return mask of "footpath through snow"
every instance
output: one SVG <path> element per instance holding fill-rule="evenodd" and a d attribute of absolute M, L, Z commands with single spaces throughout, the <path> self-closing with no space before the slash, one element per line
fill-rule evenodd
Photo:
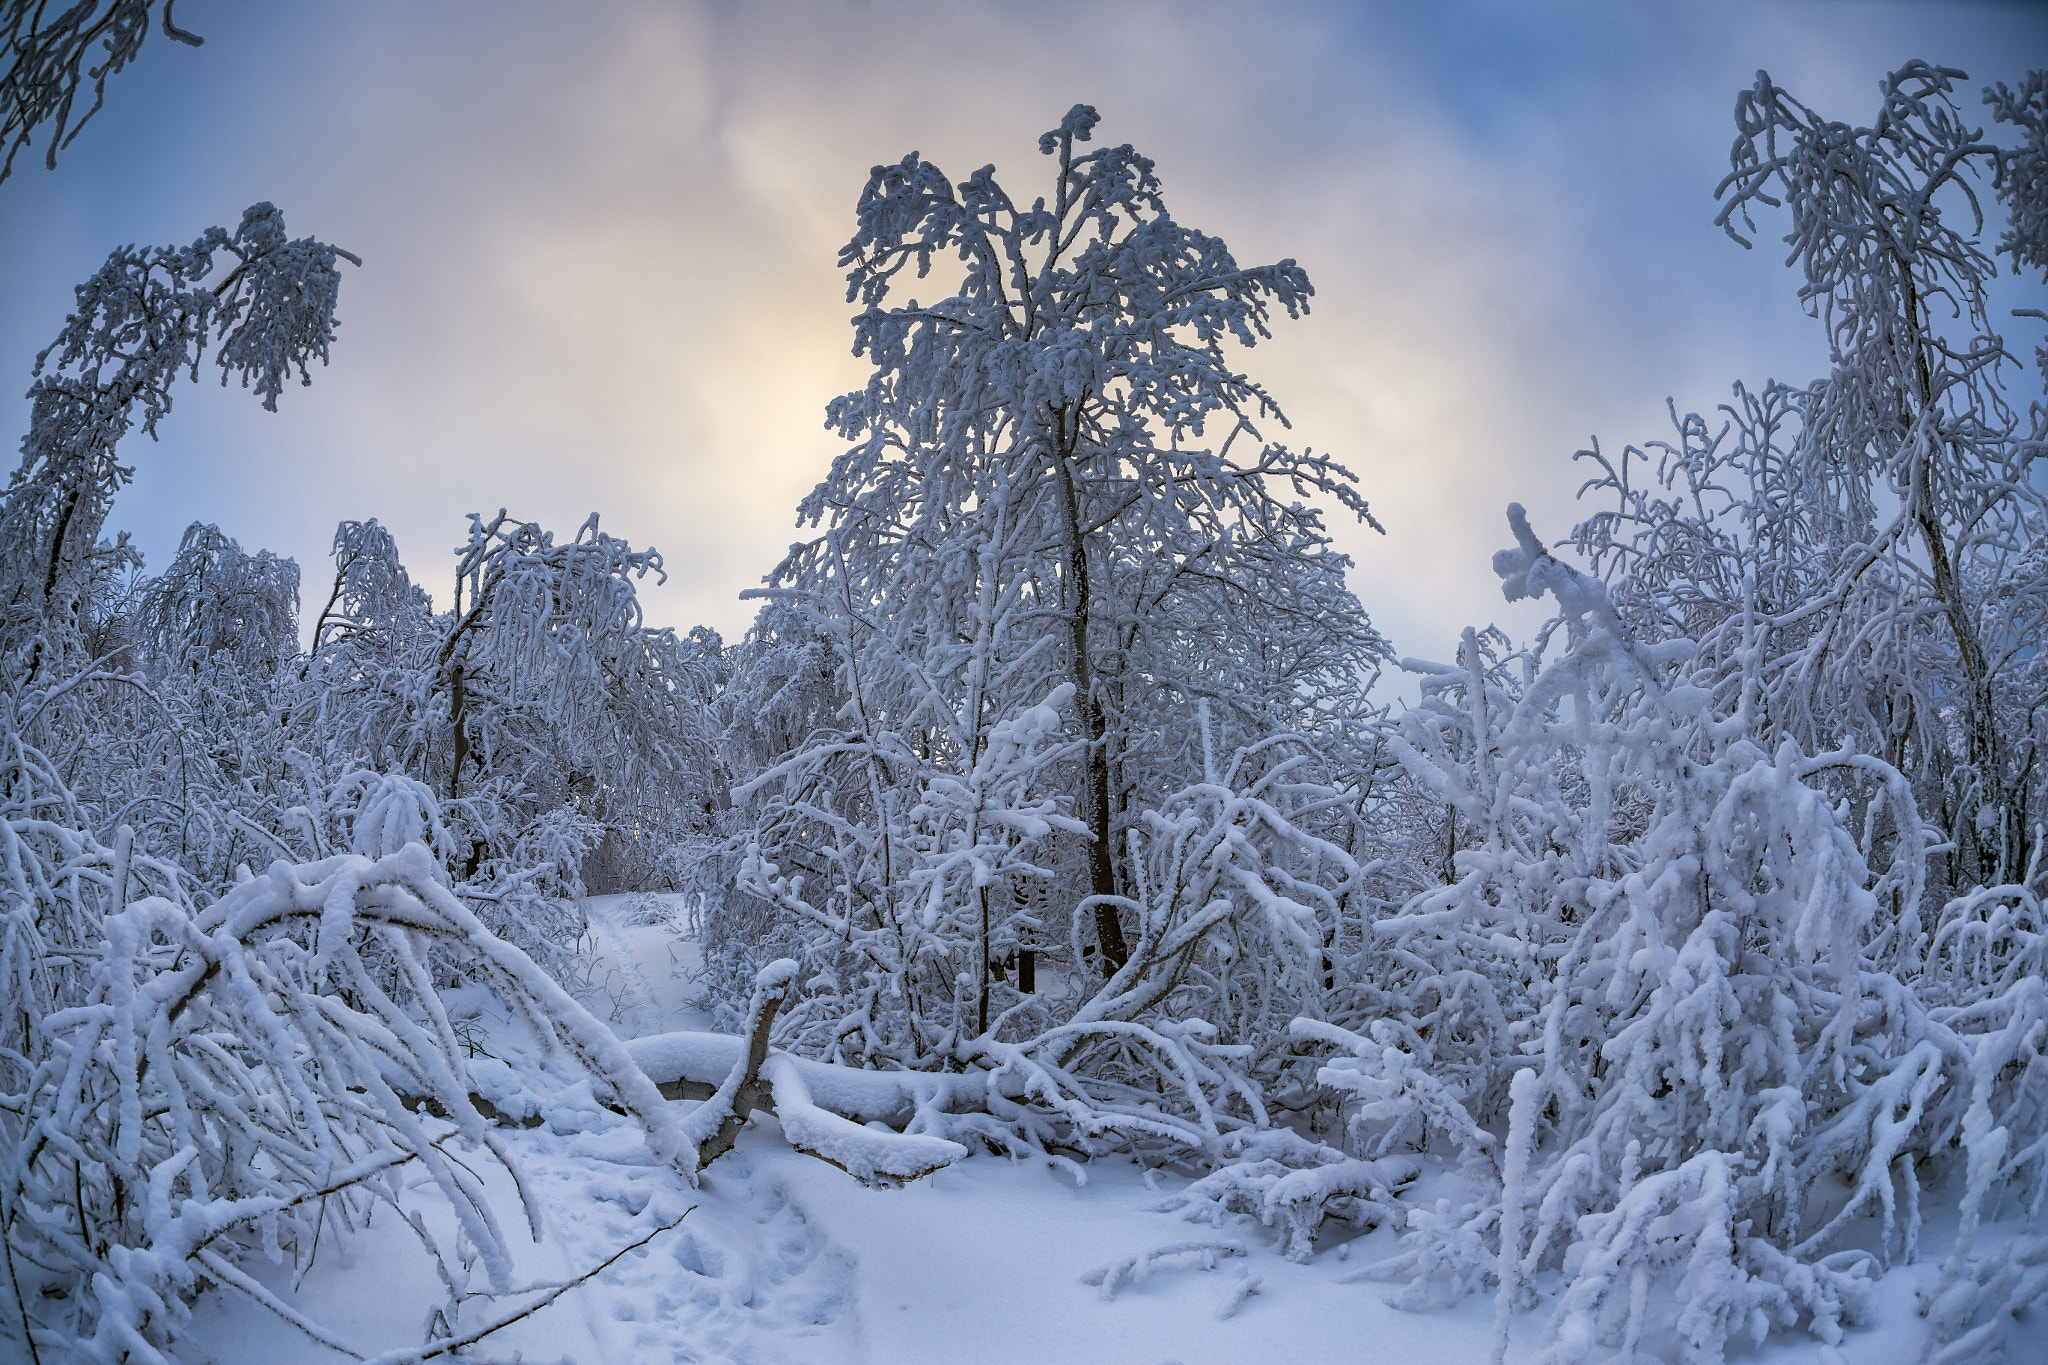
<path fill-rule="evenodd" d="M 466 1155 L 507 1227 L 524 1293 L 496 1302 L 477 1294 L 451 1322 L 432 1320 L 447 1298 L 420 1235 L 450 1246 L 455 1222 L 424 1180 L 408 1227 L 382 1208 L 356 1236 L 325 1246 L 300 1284 L 281 1267 L 265 1285 L 363 1356 L 416 1351 L 429 1330 L 458 1339 L 530 1304 L 543 1304 L 453 1359 L 611 1365 L 730 1361 L 764 1365 L 919 1365 L 923 1362 L 1102 1362 L 1117 1365 L 1313 1365 L 1323 1362 L 1480 1364 L 1488 1359 L 1493 1306 L 1490 1294 L 1424 1313 L 1387 1307 L 1393 1286 L 1355 1280 L 1360 1269 L 1396 1250 L 1395 1233 L 1325 1237 L 1307 1265 L 1283 1259 L 1274 1233 L 1249 1219 L 1221 1227 L 1189 1223 L 1157 1206 L 1189 1179 L 1116 1158 L 1089 1164 L 1085 1183 L 1044 1165 L 978 1155 L 897 1189 L 873 1189 L 786 1144 L 776 1118 L 758 1113 L 732 1151 L 707 1168 L 695 1192 L 646 1153 L 638 1126 L 591 1101 L 586 1085 L 550 1097 L 544 1126 L 502 1129 L 542 1214 L 544 1241 L 527 1240 L 512 1180 L 495 1163 Z M 709 1027 L 688 1002 L 694 950 L 664 927 L 618 924 L 613 897 L 598 899 L 591 982 L 619 1002 L 614 1025 L 624 1034 Z M 1935 1280 L 1954 1225 L 1928 1227 L 1919 1263 L 1884 1277 L 1874 1324 L 1851 1332 L 1839 1349 L 1789 1335 L 1732 1359 L 1766 1365 L 1909 1365 L 1925 1340 L 1914 1291 Z M 214 1291 L 197 1311 L 196 1333 L 220 1363 L 346 1360 L 247 1300 Z M 1548 1312 L 1517 1317 L 1507 1361 L 1531 1360 L 1542 1351 Z M 2048 1315 L 2036 1314 L 2010 1344 L 2010 1362 L 2048 1361 Z M 485 1051 L 505 1045 L 483 1000 L 472 1024 Z M 593 1278 L 559 1288 L 644 1238 Z"/>

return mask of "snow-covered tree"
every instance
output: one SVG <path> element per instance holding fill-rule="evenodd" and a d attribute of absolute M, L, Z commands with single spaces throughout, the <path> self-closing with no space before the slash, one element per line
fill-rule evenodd
<path fill-rule="evenodd" d="M 1316 492 L 1371 520 L 1341 465 L 1265 440 L 1259 423 L 1286 424 L 1268 393 L 1230 364 L 1226 344 L 1254 345 L 1277 310 L 1299 316 L 1312 290 L 1293 261 L 1244 269 L 1219 240 L 1179 224 L 1165 209 L 1151 162 L 1126 146 L 1084 152 L 1098 116 L 1079 105 L 1039 145 L 1056 166 L 1050 199 L 1015 201 L 987 167 L 956 187 L 917 155 L 875 170 L 858 206 L 859 229 L 842 254 L 857 315 L 855 349 L 876 364 L 870 384 L 832 404 L 827 424 L 853 443 L 800 511 L 826 534 L 796 549 L 772 579 L 832 622 L 863 676 L 844 680 L 872 726 L 910 734 L 944 707 L 962 728 L 959 761 L 970 766 L 988 727 L 1069 682 L 1082 749 L 1073 765 L 1072 812 L 1085 826 L 1086 894 L 1109 897 L 1130 889 L 1116 869 L 1163 698 L 1184 728 L 1194 699 L 1211 695 L 1224 712 L 1257 695 L 1289 697 L 1287 645 L 1262 659 L 1248 640 L 1193 650 L 1204 628 L 1250 620 L 1301 639 L 1287 613 L 1325 596 L 1318 628 L 1337 673 L 1356 676 L 1383 648 L 1348 595 L 1316 510 L 1290 498 Z M 949 254 L 964 268 L 941 301 L 885 306 L 913 264 L 920 279 Z M 1102 902 L 1093 930 L 1108 971 L 1124 960 L 1124 928 Z M 1262 686 L 1246 689 L 1243 676 L 1203 676 L 1263 671 Z"/>
<path fill-rule="evenodd" d="M 1832 373 L 1809 387 L 1738 388 L 1719 425 L 1674 411 L 1678 439 L 1606 459 L 1594 484 L 1617 501 L 1578 529 L 1575 540 L 1616 585 L 1618 606 L 1633 621 L 1695 638 L 1728 706 L 1756 649 L 1766 726 L 1814 751 L 1846 743 L 1887 758 L 1922 784 L 1925 803 L 1958 845 L 1937 879 L 1952 886 L 2016 878 L 2030 862 L 2039 792 L 2028 704 L 2048 598 L 2041 537 L 2048 513 L 2027 470 L 2048 430 L 2038 403 L 2021 412 L 2006 396 L 2014 361 L 1987 314 L 1995 263 L 1984 247 L 1976 178 L 1995 164 L 2015 218 L 2004 249 L 2023 262 L 2031 181 L 2026 151 L 2008 159 L 1964 121 L 1952 95 L 1963 73 L 1912 62 L 1885 79 L 1878 116 L 1866 127 L 1825 120 L 1763 75 L 1737 104 L 1738 134 L 1719 221 L 1739 242 L 1759 207 L 1782 208 L 1790 219 L 1788 263 L 1801 270 L 1800 299 L 1828 331 Z M 1994 108 L 2024 126 L 2031 87 Z"/>
<path fill-rule="evenodd" d="M 113 498 L 133 473 L 116 458 L 116 446 L 135 423 L 138 406 L 145 435 L 170 411 L 179 374 L 196 377 L 210 345 L 223 381 L 237 375 L 272 410 L 294 370 L 309 385 L 311 361 L 326 362 L 334 333 L 340 259 L 361 263 L 351 254 L 310 238 L 288 239 L 280 211 L 267 203 L 251 206 L 233 235 L 213 227 L 187 247 L 122 248 L 77 290 L 78 306 L 55 342 L 38 356 L 23 458 L 0 504 L 0 647 L 31 678 L 78 662 L 79 637 L 89 614 L 89 588 L 124 551 L 100 540 Z"/>
<path fill-rule="evenodd" d="M 1311 877 L 1344 882 L 1340 801 L 1323 801 L 1307 828 L 1287 821 L 1306 763 L 1318 766 L 1326 796 L 1349 779 L 1342 756 L 1369 718 L 1356 703 L 1385 647 L 1350 594 L 1309 494 L 1323 494 L 1370 520 L 1341 465 L 1266 440 L 1259 424 L 1285 424 L 1270 395 L 1232 366 L 1226 347 L 1263 338 L 1274 311 L 1304 312 L 1311 289 L 1296 264 L 1241 268 L 1222 243 L 1171 218 L 1150 162 L 1126 146 L 1087 152 L 1097 115 L 1079 105 L 1039 145 L 1056 166 L 1050 196 L 1024 206 L 986 168 L 956 187 L 917 155 L 873 171 L 845 251 L 858 352 L 874 359 L 871 383 L 831 405 L 827 424 L 853 443 L 800 511 L 824 533 L 796 549 L 771 578 L 771 599 L 733 688 L 776 698 L 749 718 L 780 729 L 781 751 L 737 727 L 755 774 L 740 792 L 756 816 L 743 886 L 803 927 L 815 993 L 785 1015 L 786 1036 L 875 1065 L 925 1065 L 1060 1028 L 1118 1027 L 1168 1008 L 1192 1010 L 1193 983 L 1237 923 L 1279 913 L 1281 945 L 1313 979 L 1325 936 L 1274 907 L 1302 888 L 1263 864 L 1267 829 L 1332 853 Z M 964 267 L 941 302 L 892 304 L 892 291 L 951 255 Z M 1018 954 L 1048 961 L 1056 991 L 1020 990 Z M 1196 844 L 1221 862 L 1198 875 L 1178 867 Z"/>
<path fill-rule="evenodd" d="M 296 563 L 265 550 L 248 553 L 215 526 L 196 523 L 188 528 L 170 565 L 143 588 L 134 615 L 142 647 L 161 668 L 211 677 L 217 687 L 243 681 L 270 683 L 287 661 L 298 655 L 299 570 Z"/>

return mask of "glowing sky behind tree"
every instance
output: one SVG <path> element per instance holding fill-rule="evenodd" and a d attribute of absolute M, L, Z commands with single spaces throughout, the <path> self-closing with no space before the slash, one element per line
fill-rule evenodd
<path fill-rule="evenodd" d="M 256 5 L 184 0 L 177 19 L 207 39 L 197 52 L 153 38 L 53 174 L 27 153 L 0 196 L 0 369 L 19 394 L 82 281 L 115 244 L 184 242 L 262 198 L 278 203 L 289 225 L 362 255 L 345 280 L 334 364 L 266 415 L 246 396 L 186 385 L 156 444 L 134 436 L 123 452 L 139 473 L 114 514 L 159 567 L 192 519 L 299 559 L 313 597 L 336 520 L 376 516 L 396 531 L 414 575 L 442 600 L 465 513 L 506 507 L 569 533 L 594 509 L 610 530 L 664 550 L 672 578 L 648 597 L 652 620 L 740 635 L 752 611 L 739 600 L 796 535 L 792 511 L 838 449 L 821 425 L 824 402 L 860 382 L 836 258 L 869 166 L 917 148 L 957 179 L 992 161 L 1019 191 L 1043 177 L 1034 141 L 1077 101 L 1102 110 L 1101 139 L 1131 142 L 1157 162 L 1175 216 L 1225 238 L 1243 264 L 1297 257 L 1317 284 L 1315 312 L 1242 360 L 1288 407 L 1295 442 L 1337 451 L 1356 471 L 1388 535 L 1340 526 L 1358 594 L 1402 654 L 1446 657 L 1464 623 L 1529 627 L 1543 609 L 1502 604 L 1488 565 L 1509 499 L 1525 502 L 1545 536 L 1566 534 L 1589 435 L 1612 447 L 1668 434 L 1663 401 L 1707 409 L 1738 379 L 1806 381 L 1825 364 L 1819 327 L 1800 314 L 1772 222 L 1747 253 L 1711 224 L 1735 95 L 1761 67 L 1823 114 L 1867 122 L 1884 72 L 1913 56 L 1967 69 L 1974 89 L 2048 61 L 2048 10 L 2000 4 L 1546 5 L 323 3 Z M 2039 283 L 2008 279 L 2000 306 L 2043 306 Z M 2015 319 L 2007 339 L 2026 354 L 2040 329 Z"/>

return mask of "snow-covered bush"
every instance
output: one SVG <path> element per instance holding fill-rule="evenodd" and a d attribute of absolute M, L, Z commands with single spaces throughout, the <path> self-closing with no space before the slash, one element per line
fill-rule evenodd
<path fill-rule="evenodd" d="M 1808 756 L 1788 737 L 1763 747 L 1754 675 L 1731 713 L 1718 710 L 1688 641 L 1640 642 L 1620 619 L 1601 584 L 1552 558 L 1513 507 L 1518 546 L 1495 561 L 1512 595 L 1555 595 L 1568 644 L 1510 697 L 1467 632 L 1460 668 L 1434 671 L 1394 747 L 1413 779 L 1458 811 L 1470 838 L 1453 856 L 1453 878 L 1380 922 L 1383 1015 L 1364 1034 L 1302 1019 L 1296 1035 L 1339 1047 L 1317 1079 L 1345 1099 L 1348 1154 L 1368 1160 L 1411 1148 L 1460 1148 L 1467 1200 L 1430 1209 L 1373 1208 L 1407 1224 L 1406 1250 L 1373 1273 L 1410 1282 L 1398 1301 L 1413 1307 L 1493 1283 L 1506 1315 L 1533 1302 L 1532 1276 L 1549 1267 L 1565 1272 L 1546 1360 L 1585 1361 L 1601 1342 L 1635 1350 L 1647 1330 L 1676 1331 L 1688 1360 L 1718 1360 L 1730 1342 L 1800 1323 L 1829 1341 L 1864 1312 L 1879 1267 L 1917 1256 L 1922 1188 L 1943 1181 L 1963 1199 L 1967 1224 L 1951 1277 L 1962 1276 L 1975 1211 L 2010 1195 L 2037 1211 L 2048 1188 L 2041 983 L 2009 960 L 2031 961 L 2031 898 L 2021 887 L 1963 898 L 1926 926 L 1921 914 L 1928 844 L 1907 779 L 1881 760 L 1844 750 Z M 1875 1253 L 1842 1247 L 1844 1233 L 1868 1215 L 1881 1219 Z M 1676 1323 L 1651 1323 L 1645 1291 L 1659 1284 L 1678 1298 Z M 1861 790 L 1862 820 L 1828 785 Z M 1311 1227 L 1312 1202 L 1292 1214 Z"/>
<path fill-rule="evenodd" d="M 514 1158 L 475 1105 L 464 1052 L 434 984 L 433 960 L 452 960 L 505 1001 L 556 1065 L 591 1076 L 604 1097 L 641 1121 L 654 1154 L 694 1182 L 698 1147 L 617 1039 L 517 949 L 493 936 L 449 889 L 444 868 L 429 846 L 441 833 L 433 795 L 403 776 L 363 783 L 347 851 L 251 876 L 210 906 L 193 906 L 177 869 L 139 849 L 125 826 L 110 849 L 75 826 L 75 808 L 38 757 L 17 742 L 8 756 L 6 947 L 9 1035 L 0 1061 L 6 1236 L 20 1308 L 41 1347 L 96 1361 L 167 1361 L 183 1341 L 190 1299 L 207 1283 L 251 1297 L 327 1346 L 338 1344 L 240 1268 L 255 1255 L 306 1264 L 322 1236 L 345 1235 L 378 1199 L 395 1205 L 413 1167 L 423 1170 L 457 1216 L 456 1244 L 442 1247 L 413 1219 L 453 1298 L 469 1292 L 467 1266 L 479 1259 L 492 1292 L 509 1289 L 511 1263 L 499 1214 L 452 1143 L 485 1150 L 518 1176 Z M 424 1108 L 449 1121 L 452 1132 L 427 1123 Z M 525 1217 L 537 1238 L 541 1211 L 529 1206 Z"/>

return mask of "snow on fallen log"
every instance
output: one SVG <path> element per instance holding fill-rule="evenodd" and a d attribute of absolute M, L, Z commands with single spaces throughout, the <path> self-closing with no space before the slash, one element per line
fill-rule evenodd
<path fill-rule="evenodd" d="M 910 1120 L 921 1106 L 947 1112 L 981 1111 L 987 1107 L 987 1072 L 943 1073 L 868 1070 L 828 1064 L 773 1051 L 768 1056 L 784 1058 L 793 1065 L 814 1105 L 852 1120 L 901 1126 Z M 746 1057 L 746 1040 L 738 1036 L 705 1032 L 680 1031 L 632 1039 L 625 1044 L 630 1056 L 669 1099 L 709 1099 Z M 775 1098 L 764 1090 L 754 1096 L 753 1109 L 777 1114 Z"/>
<path fill-rule="evenodd" d="M 667 1099 L 710 1099 L 736 1064 L 745 1061 L 747 1040 L 735 1035 L 694 1031 L 677 1031 L 626 1040 L 627 1051 Z"/>
<path fill-rule="evenodd" d="M 972 1139 L 1009 1151 L 1032 1151 L 1064 1163 L 1049 1150 L 1073 1141 L 1084 1156 L 1103 1137 L 1164 1139 L 1188 1151 L 1221 1155 L 1242 1145 L 1225 1135 L 1268 1131 L 1254 1091 L 1230 1068 L 1246 1049 L 1213 1043 L 1214 1029 L 1201 1021 L 1157 1020 L 1151 1026 L 1110 1020 L 1056 1029 L 1028 1043 L 975 1042 L 965 1071 L 872 1070 L 820 1062 L 773 1050 L 765 1058 L 801 1083 L 810 1105 L 844 1119 L 947 1140 Z M 676 1031 L 629 1041 L 626 1051 L 668 1099 L 712 1099 L 746 1061 L 743 1041 L 731 1035 Z M 1054 1059 L 1078 1039 L 1123 1044 L 1152 1060 L 1161 1079 L 1160 1094 L 1182 1099 L 1186 1113 L 1163 1111 L 1155 1102 L 1093 1091 L 1086 1079 Z M 750 1098 L 733 1100 L 742 1115 L 750 1108 L 782 1116 L 782 1085 L 752 1087 Z M 1255 1119 L 1219 1118 L 1220 1102 L 1234 1094 L 1250 1099 Z"/>
<path fill-rule="evenodd" d="M 967 1156 L 967 1149 L 957 1142 L 929 1135 L 900 1133 L 880 1126 L 864 1126 L 815 1104 L 797 1060 L 782 1053 L 767 1057 L 761 1071 L 772 1087 L 777 1116 L 790 1145 L 835 1164 L 867 1184 L 883 1179 L 913 1180 Z"/>
<path fill-rule="evenodd" d="M 986 1096 L 978 1077 L 870 1072 L 806 1061 L 767 1049 L 769 1030 L 796 977 L 797 964 L 786 958 L 767 965 L 755 978 L 745 1038 L 710 1033 L 670 1033 L 627 1043 L 630 1055 L 666 1097 L 704 1099 L 683 1123 L 706 1164 L 730 1148 L 749 1111 L 775 1113 L 791 1146 L 836 1165 L 866 1183 L 912 1180 L 966 1156 L 966 1147 L 939 1136 L 895 1132 L 885 1125 L 890 1118 L 904 1123 L 918 1108 L 953 1098 L 953 1089 Z M 714 1090 L 709 1078 L 722 1072 L 722 1079 Z"/>

